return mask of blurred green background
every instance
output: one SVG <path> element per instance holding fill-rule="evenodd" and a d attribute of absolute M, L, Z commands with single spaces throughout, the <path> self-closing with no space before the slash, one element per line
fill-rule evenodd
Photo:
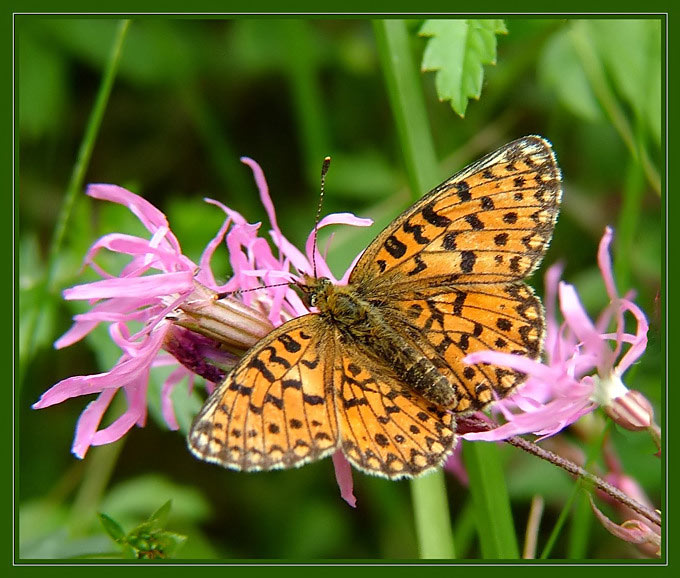
<path fill-rule="evenodd" d="M 159 413 L 159 378 L 149 389 L 150 414 L 146 428 L 134 428 L 120 444 L 91 449 L 83 462 L 69 454 L 76 421 L 89 399 L 75 399 L 38 412 L 29 408 L 46 389 L 64 377 L 107 371 L 118 357 L 103 331 L 68 349 L 55 352 L 51 343 L 69 328 L 76 308 L 60 299 L 61 290 L 84 280 L 79 267 L 90 243 L 107 231 L 142 232 L 126 210 L 78 195 L 59 255 L 50 257 L 54 229 L 117 28 L 116 19 L 16 17 L 16 93 L 19 146 L 18 196 L 20 279 L 18 381 L 16 385 L 17 505 L 19 509 L 19 555 L 25 559 L 107 555 L 118 551 L 95 515 L 104 511 L 129 531 L 171 498 L 169 530 L 188 536 L 178 555 L 188 558 L 280 558 L 301 560 L 336 558 L 414 558 L 418 555 L 408 483 L 383 481 L 355 472 L 356 510 L 340 499 L 330 459 L 291 471 L 256 474 L 234 473 L 195 460 L 186 449 L 183 435 L 168 430 Z M 266 174 L 283 233 L 301 248 L 314 223 L 322 157 L 332 155 L 323 212 L 349 211 L 376 219 L 373 229 L 338 229 L 328 256 L 337 276 L 378 231 L 412 201 L 371 21 L 352 19 L 260 19 L 212 20 L 148 17 L 131 22 L 119 69 L 84 182 L 118 183 L 142 195 L 164 211 L 186 254 L 195 261 L 221 224 L 224 215 L 201 199 L 212 197 L 241 212 L 250 222 L 267 221 L 249 169 L 238 161 L 243 154 L 257 160 Z M 607 303 L 596 263 L 597 244 L 607 224 L 615 227 L 614 261 L 621 294 L 632 288 L 650 323 L 648 351 L 626 376 L 626 384 L 650 397 L 661 421 L 664 395 L 662 266 L 665 247 L 663 184 L 665 139 L 662 109 L 662 23 L 658 20 L 578 20 L 507 19 L 508 34 L 498 36 L 497 64 L 485 67 L 481 99 L 469 103 L 464 119 L 437 98 L 433 72 L 420 75 L 443 179 L 476 158 L 517 137 L 538 133 L 552 142 L 564 175 L 563 209 L 544 265 L 531 282 L 541 292 L 544 267 L 563 259 L 566 280 L 576 285 L 592 315 Z M 547 502 L 541 530 L 548 534 L 570 493 L 573 481 L 554 467 L 507 447 L 502 449 L 520 544 L 532 495 L 541 494 Z M 663 494 L 662 466 L 647 436 L 611 429 L 626 471 L 640 482 L 658 507 Z M 636 552 L 594 522 L 587 525 L 589 539 L 575 550 L 568 530 L 560 537 L 552 557 L 632 557 Z M 459 557 L 479 557 L 467 489 L 452 475 L 447 484 Z M 176 390 L 183 430 L 200 405 L 199 391 L 187 399 L 185 387 Z M 422 21 L 408 21 L 414 59 L 420 62 L 427 39 L 417 36 Z M 223 280 L 229 275 L 226 253 L 217 254 L 213 265 Z M 48 268 L 54 272 L 48 295 L 40 289 Z M 559 437 L 579 445 L 578 430 Z"/>

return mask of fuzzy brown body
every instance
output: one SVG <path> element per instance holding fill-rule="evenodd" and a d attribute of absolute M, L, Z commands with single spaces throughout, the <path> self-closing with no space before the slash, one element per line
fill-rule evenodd
<path fill-rule="evenodd" d="M 361 349 L 378 364 L 396 374 L 398 378 L 426 399 L 442 407 L 450 407 L 456 404 L 455 388 L 438 370 L 436 365 L 415 348 L 392 327 L 399 326 L 406 327 L 407 319 L 399 319 L 399 314 L 385 305 L 385 301 L 368 297 L 366 287 L 347 285 L 334 285 L 329 279 L 323 278 L 317 279 L 307 276 L 302 288 L 309 305 L 317 307 L 320 315 L 329 325 L 329 329 L 335 332 L 335 338 L 345 345 L 349 341 Z"/>

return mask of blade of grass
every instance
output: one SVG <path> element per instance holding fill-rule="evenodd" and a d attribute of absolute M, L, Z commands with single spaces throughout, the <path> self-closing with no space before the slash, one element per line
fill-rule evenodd
<path fill-rule="evenodd" d="M 440 181 L 440 172 L 425 107 L 421 84 L 416 65 L 413 61 L 407 30 L 404 22 L 400 20 L 374 20 L 374 29 L 390 102 L 396 123 L 400 142 L 402 146 L 409 181 L 414 201 Z"/>
<path fill-rule="evenodd" d="M 587 493 L 585 492 L 578 493 L 574 504 L 572 516 L 568 534 L 567 557 L 572 560 L 583 560 L 587 555 L 591 526 L 593 515 Z"/>
<path fill-rule="evenodd" d="M 641 142 L 635 138 L 634 132 L 626 116 L 606 78 L 602 63 L 598 58 L 590 37 L 586 28 L 586 21 L 576 21 L 570 29 L 570 37 L 577 52 L 585 73 L 598 100 L 635 161 L 640 162 L 648 182 L 657 194 L 661 194 L 661 180 L 660 176 L 641 146 Z"/>
<path fill-rule="evenodd" d="M 540 559 L 547 559 L 551 552 L 571 510 L 577 497 L 580 492 L 587 492 L 592 486 L 592 481 L 582 476 L 577 479 L 573 489 L 561 511 L 556 523 L 541 554 Z M 599 435 L 593 437 L 588 444 L 584 469 L 587 470 L 594 461 L 599 453 L 612 421 L 606 422 Z M 574 524 L 582 524 L 577 520 Z M 578 547 L 574 542 L 574 548 Z M 584 526 L 581 530 L 585 530 Z"/>
<path fill-rule="evenodd" d="M 475 514 L 482 556 L 486 559 L 519 559 L 519 551 L 505 479 L 501 465 L 498 447 L 494 443 L 475 442 L 464 444 L 463 458 L 469 478 L 469 486 L 475 508 Z"/>
<path fill-rule="evenodd" d="M 279 20 L 280 29 L 287 50 L 286 67 L 289 88 L 296 113 L 297 127 L 302 148 L 303 158 L 307 179 L 311 186 L 317 187 L 319 166 L 324 156 L 330 154 L 326 118 L 324 114 L 323 97 L 319 84 L 317 46 L 309 23 L 304 20 Z"/>
<path fill-rule="evenodd" d="M 57 257 L 62 245 L 72 211 L 77 198 L 82 190 L 85 176 L 104 115 L 122 55 L 122 50 L 129 26 L 130 20 L 122 20 L 119 24 L 98 92 L 94 106 L 89 118 L 66 191 L 66 195 L 60 211 L 50 247 L 49 262 L 48 288 L 53 289 L 52 285 L 55 280 Z"/>
<path fill-rule="evenodd" d="M 82 190 L 86 172 L 91 158 L 97 136 L 114 82 L 122 54 L 122 50 L 130 22 L 129 20 L 122 20 L 118 26 L 105 71 L 104 71 L 93 109 L 88 120 L 83 138 L 75 161 L 62 205 L 59 212 L 50 244 L 45 276 L 37 290 L 40 296 L 38 299 L 44 304 L 41 314 L 35 316 L 30 324 L 25 327 L 27 337 L 26 350 L 20 358 L 19 385 L 22 381 L 26 364 L 30 362 L 38 345 L 34 336 L 38 336 L 37 325 L 45 317 L 49 316 L 50 301 L 59 288 L 57 286 L 59 257 L 77 199 Z M 90 219 L 83 219 L 89 225 Z"/>
<path fill-rule="evenodd" d="M 630 288 L 631 270 L 632 262 L 631 255 L 634 251 L 634 242 L 638 227 L 639 220 L 642 213 L 642 204 L 645 190 L 644 183 L 644 176 L 640 164 L 633 159 L 629 159 L 624 184 L 623 198 L 616 229 L 616 249 L 614 253 L 614 265 L 615 277 L 622 294 L 626 293 Z"/>
<path fill-rule="evenodd" d="M 414 512 L 415 522 L 419 544 L 419 556 L 424 559 L 450 559 L 456 556 L 451 528 L 450 517 L 443 469 L 439 469 L 431 473 L 412 480 L 410 484 L 412 498 L 414 505 Z"/>
<path fill-rule="evenodd" d="M 408 35 L 404 21 L 398 20 L 374 20 L 374 30 L 391 106 L 395 119 L 406 165 L 413 198 L 417 198 L 438 182 L 440 178 L 434 146 L 425 109 L 424 99 L 420 82 L 410 48 Z M 437 472 L 411 481 L 411 488 L 420 558 L 451 559 L 455 554 L 443 471 Z"/>

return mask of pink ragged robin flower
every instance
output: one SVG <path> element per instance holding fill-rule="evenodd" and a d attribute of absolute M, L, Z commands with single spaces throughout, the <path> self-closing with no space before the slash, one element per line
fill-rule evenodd
<path fill-rule="evenodd" d="M 553 435 L 600 406 L 621 425 L 630 429 L 648 429 L 657 438 L 658 432 L 650 405 L 639 393 L 628 390 L 622 380 L 623 373 L 644 353 L 647 343 L 648 323 L 642 310 L 630 300 L 630 296 L 620 297 L 615 287 L 609 250 L 613 234 L 612 229 L 607 227 L 598 249 L 598 263 L 610 302 L 594 323 L 587 314 L 574 287 L 560 280 L 562 269 L 560 265 L 555 265 L 546 272 L 546 332 L 545 351 L 547 360 L 543 363 L 514 355 L 490 351 L 476 352 L 465 357 L 465 363 L 491 363 L 521 371 L 529 375 L 527 383 L 511 396 L 496 403 L 493 409 L 503 416 L 505 423 L 488 431 L 465 433 L 462 437 L 469 440 L 503 440 L 516 435 L 531 433 L 544 437 Z M 635 322 L 634 334 L 625 331 L 624 317 L 626 313 L 631 314 Z M 557 308 L 562 312 L 563 322 L 558 323 Z M 611 333 L 608 328 L 613 319 L 616 329 Z"/>
<path fill-rule="evenodd" d="M 88 196 L 128 206 L 150 233 L 149 239 L 119 233 L 106 235 L 95 242 L 84 260 L 103 279 L 64 290 L 66 300 L 89 300 L 92 309 L 74 317 L 74 325 L 54 344 L 58 349 L 79 341 L 101 323 L 107 323 L 112 341 L 121 349 L 121 356 L 113 368 L 100 374 L 70 377 L 55 384 L 32 407 L 42 409 L 78 396 L 98 394 L 87 406 L 78 420 L 72 451 L 79 458 L 84 457 L 89 447 L 110 443 L 121 438 L 134 426 L 145 426 L 147 411 L 147 391 L 150 372 L 157 366 L 170 366 L 174 368 L 162 387 L 161 402 L 164 419 L 170 429 L 178 429 L 170 396 L 173 389 L 186 378 L 190 391 L 197 374 L 207 379 L 207 388 L 210 392 L 246 350 L 274 328 L 289 319 L 309 312 L 300 298 L 287 283 L 294 283 L 300 274 L 325 276 L 337 283 L 346 283 L 351 267 L 340 280 L 335 278 L 315 244 L 313 231 L 309 236 L 304 253 L 295 248 L 280 231 L 262 170 L 252 159 L 242 158 L 252 170 L 271 225 L 270 235 L 275 249 L 259 234 L 260 224 L 250 224 L 238 213 L 216 201 L 206 200 L 226 213 L 225 221 L 196 264 L 185 256 L 163 213 L 144 199 L 118 186 L 102 184 L 90 185 L 87 190 Z M 217 282 L 209 265 L 214 253 L 225 239 L 233 275 L 224 285 Z M 95 262 L 96 255 L 103 249 L 130 257 L 130 262 L 119 272 L 109 273 Z M 340 452 L 333 459 L 343 498 L 353 505 L 351 472 Z M 119 388 L 125 392 L 128 408 L 108 426 L 100 429 L 100 422 Z M 335 224 L 368 226 L 372 221 L 345 213 L 328 215 L 319 222 L 318 229 Z M 264 290 L 244 291 L 264 286 Z"/>

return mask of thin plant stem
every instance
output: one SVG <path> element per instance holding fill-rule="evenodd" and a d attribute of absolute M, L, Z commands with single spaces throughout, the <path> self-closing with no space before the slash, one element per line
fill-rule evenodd
<path fill-rule="evenodd" d="M 105 112 L 122 55 L 122 50 L 131 20 L 122 20 L 118 27 L 92 112 L 91 112 L 66 191 L 66 195 L 59 214 L 50 245 L 48 276 L 48 288 L 53 289 L 52 285 L 55 281 L 57 258 L 62 246 L 74 205 L 81 191 L 97 137 Z"/>
<path fill-rule="evenodd" d="M 519 551 L 510 502 L 497 444 L 478 442 L 467 442 L 463 449 L 463 458 L 469 478 L 469 488 L 475 508 L 475 518 L 482 557 L 486 559 L 519 559 Z"/>
<path fill-rule="evenodd" d="M 404 20 L 379 20 L 374 22 L 374 30 L 387 87 L 387 91 L 397 128 L 413 196 L 417 198 L 438 182 L 440 178 L 437 160 L 425 108 L 423 93 L 411 52 L 408 34 Z M 420 556 L 424 558 L 451 559 L 455 552 L 443 471 L 411 480 L 411 491 Z"/>
<path fill-rule="evenodd" d="M 49 248 L 46 273 L 37 289 L 38 295 L 37 300 L 43 304 L 39 315 L 34 315 L 23 331 L 27 336 L 25 353 L 22 358 L 19 374 L 21 380 L 24 374 L 23 368 L 32 358 L 37 345 L 38 325 L 48 318 L 53 294 L 57 291 L 59 258 L 77 198 L 81 192 L 98 133 L 115 79 L 130 21 L 122 20 L 118 27 L 92 112 L 91 112 L 79 150 L 74 164 L 61 208 L 58 215 Z"/>
<path fill-rule="evenodd" d="M 78 533 L 86 528 L 96 516 L 101 499 L 109 481 L 120 453 L 126 440 L 126 435 L 122 438 L 112 443 L 90 449 L 88 457 L 86 461 L 84 474 L 70 510 L 70 527 L 74 533 Z M 119 392 L 115 397 L 107 413 L 117 414 L 124 410 L 125 403 L 123 394 Z"/>
<path fill-rule="evenodd" d="M 627 506 L 657 525 L 661 525 L 661 517 L 660 513 L 641 504 L 604 480 L 574 463 L 519 436 L 511 436 L 504 441 L 563 469 L 578 478 L 588 482 L 614 499 Z M 475 431 L 487 431 L 492 428 L 489 424 L 473 417 L 465 417 L 466 424 L 473 426 Z"/>
<path fill-rule="evenodd" d="M 525 540 L 522 558 L 527 559 L 534 559 L 536 556 L 536 551 L 541 518 L 544 510 L 544 501 L 541 495 L 535 495 L 532 499 L 525 534 Z"/>
<path fill-rule="evenodd" d="M 632 263 L 631 255 L 635 249 L 634 244 L 635 235 L 637 231 L 641 212 L 642 202 L 644 194 L 644 176 L 639 163 L 631 158 L 628 163 L 623 194 L 623 203 L 619 215 L 616 231 L 616 248 L 614 262 L 614 269 L 618 285 L 623 294 L 629 289 Z"/>
<path fill-rule="evenodd" d="M 661 525 L 661 516 L 659 512 L 651 509 L 641 504 L 628 496 L 620 490 L 602 479 L 574 463 L 535 444 L 517 436 L 513 436 L 506 441 L 512 445 L 539 457 L 556 465 L 568 472 L 588 482 L 598 489 L 602 491 L 619 502 L 627 506 L 657 525 Z"/>
<path fill-rule="evenodd" d="M 616 130 L 629 150 L 635 161 L 640 162 L 648 182 L 657 194 L 661 194 L 661 179 L 659 174 L 644 151 L 640 142 L 635 139 L 634 132 L 624 112 L 618 102 L 607 80 L 602 64 L 599 60 L 584 21 L 578 21 L 570 27 L 570 37 L 578 55 L 585 73 L 596 96 Z"/>
<path fill-rule="evenodd" d="M 419 540 L 419 556 L 423 559 L 450 559 L 456 557 L 450 523 L 448 503 L 445 488 L 444 472 L 441 468 L 429 474 L 412 480 L 410 485 L 413 502 L 416 529 Z"/>

